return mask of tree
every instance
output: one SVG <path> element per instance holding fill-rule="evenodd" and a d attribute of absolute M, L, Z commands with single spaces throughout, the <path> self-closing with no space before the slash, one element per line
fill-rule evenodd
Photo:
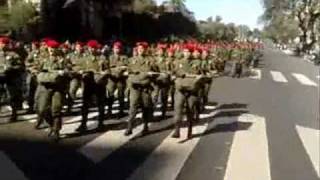
<path fill-rule="evenodd" d="M 320 17 L 320 4 L 319 0 L 262 0 L 262 3 L 265 9 L 264 14 L 260 17 L 260 21 L 265 24 L 265 30 L 274 31 L 275 32 L 267 32 L 269 35 L 273 33 L 274 39 L 276 35 L 278 38 L 285 37 L 296 35 L 300 41 L 298 45 L 298 51 L 305 52 L 313 48 L 315 43 L 317 42 L 317 22 Z M 284 24 L 289 26 L 287 28 Z M 280 32 L 276 32 L 277 29 Z"/>
<path fill-rule="evenodd" d="M 179 8 L 185 7 L 185 4 L 186 0 L 170 0 L 169 3 Z"/>
<path fill-rule="evenodd" d="M 32 3 L 28 3 L 23 1 L 10 1 L 10 6 L 0 6 L 0 31 L 9 31 L 13 32 L 18 35 L 22 32 L 24 28 L 26 28 L 31 25 L 31 26 L 35 23 L 36 23 L 37 16 L 37 12 L 35 7 L 34 7 Z"/>

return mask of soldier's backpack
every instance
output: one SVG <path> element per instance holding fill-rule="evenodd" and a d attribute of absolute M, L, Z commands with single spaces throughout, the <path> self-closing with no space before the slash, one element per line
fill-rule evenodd
<path fill-rule="evenodd" d="M 52 73 L 44 72 L 40 72 L 42 73 L 39 73 L 37 77 L 37 81 L 41 84 L 52 84 L 50 85 L 57 84 L 59 81 L 59 76 L 61 79 L 61 75 L 60 74 L 56 72 Z"/>
<path fill-rule="evenodd" d="M 175 81 L 175 85 L 177 89 L 178 90 L 184 92 L 197 92 L 202 86 L 205 81 L 205 79 L 204 77 L 198 78 L 191 78 L 188 77 L 184 78 L 180 78 Z"/>

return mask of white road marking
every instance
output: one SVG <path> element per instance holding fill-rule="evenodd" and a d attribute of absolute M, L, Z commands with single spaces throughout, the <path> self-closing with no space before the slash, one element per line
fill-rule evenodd
<path fill-rule="evenodd" d="M 134 128 L 133 132 L 135 132 L 133 134 L 129 136 L 125 136 L 124 134 L 126 130 L 122 130 L 114 131 L 116 130 L 109 131 L 96 138 L 80 148 L 78 151 L 89 159 L 93 161 L 95 163 L 97 163 L 101 161 L 107 157 L 113 152 L 128 142 L 134 137 L 138 135 L 143 129 L 143 125 L 139 125 L 138 127 Z M 167 120 L 160 123 L 161 126 L 166 127 L 172 123 L 173 122 Z M 161 115 L 161 112 L 155 112 L 154 115 L 155 117 Z M 142 117 L 142 113 L 139 113 L 136 118 L 140 118 Z M 114 122 L 123 122 L 125 121 L 114 120 Z M 110 123 L 110 120 L 106 121 Z"/>
<path fill-rule="evenodd" d="M 72 118 L 65 122 L 69 123 L 67 124 L 63 124 L 61 131 L 60 130 L 61 135 L 63 135 L 70 134 L 75 132 L 76 128 L 78 128 L 81 123 L 80 121 L 82 120 L 82 116 L 77 116 Z M 90 131 L 92 128 L 89 127 L 91 127 L 96 124 L 97 124 L 97 121 L 89 121 L 88 120 L 87 125 Z M 93 112 L 88 114 L 88 119 L 90 119 L 98 116 L 98 112 Z"/>
<path fill-rule="evenodd" d="M 320 176 L 320 154 L 319 156 L 320 148 L 320 143 L 319 145 L 320 139 L 320 130 L 316 130 L 309 128 L 302 127 L 300 126 L 296 126 L 297 131 L 304 146 L 309 156 L 314 168 L 318 175 L 319 178 Z"/>
<path fill-rule="evenodd" d="M 0 170 L 1 168 L 0 179 L 3 180 L 27 180 L 27 179 L 22 171 L 9 159 L 5 153 L 0 151 Z"/>
<path fill-rule="evenodd" d="M 307 77 L 305 75 L 296 73 L 292 73 L 292 74 L 297 80 L 298 81 L 302 84 L 308 86 L 313 86 L 317 87 L 318 85 Z"/>
<path fill-rule="evenodd" d="M 181 143 L 181 139 L 177 139 L 171 138 L 172 132 L 152 153 L 147 159 L 127 180 L 150 180 L 148 179 L 157 180 L 175 180 L 186 161 L 194 149 L 197 145 L 201 137 L 194 138 L 188 141 Z M 207 128 L 209 124 L 203 124 L 205 125 L 197 126 L 193 127 L 193 134 L 203 134 Z M 205 118 L 212 117 L 219 112 L 217 111 L 206 114 L 201 114 L 199 118 Z M 187 135 L 187 128 L 181 128 L 181 137 L 186 139 Z M 220 121 L 215 121 L 212 123 L 216 123 Z"/>
<path fill-rule="evenodd" d="M 191 153 L 196 146 L 200 139 L 201 138 L 194 138 L 190 140 L 183 143 L 178 143 L 182 140 L 180 139 L 171 138 L 171 135 L 166 138 L 139 168 L 127 179 L 130 180 L 151 180 L 149 179 L 156 180 L 175 180 L 178 174 Z M 201 126 L 197 126 L 192 129 L 195 134 L 200 134 L 204 133 L 207 127 L 207 124 Z M 187 132 L 187 128 L 181 128 L 181 136 L 186 137 Z"/>
<path fill-rule="evenodd" d="M 272 77 L 275 82 L 285 83 L 289 82 L 288 81 L 282 73 L 278 71 L 270 71 Z"/>
<path fill-rule="evenodd" d="M 320 75 L 319 75 L 315 77 L 318 79 L 320 79 Z"/>
<path fill-rule="evenodd" d="M 259 69 L 251 69 L 251 73 L 254 75 L 250 76 L 251 79 L 260 80 L 261 80 L 262 76 L 261 70 Z"/>
<path fill-rule="evenodd" d="M 267 138 L 266 129 L 265 118 L 248 114 L 244 114 L 246 115 L 241 115 L 238 119 L 238 123 L 252 123 L 250 128 L 247 130 L 240 130 L 236 132 L 231 149 L 228 162 L 225 176 L 223 180 L 271 180 L 270 169 L 270 165 L 268 147 L 268 142 Z"/>

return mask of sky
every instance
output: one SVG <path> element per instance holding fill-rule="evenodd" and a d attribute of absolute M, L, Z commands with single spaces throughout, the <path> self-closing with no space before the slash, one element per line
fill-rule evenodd
<path fill-rule="evenodd" d="M 205 20 L 212 15 L 213 18 L 217 15 L 220 15 L 225 23 L 230 23 L 232 22 L 236 24 L 243 24 L 247 25 L 251 28 L 262 28 L 262 26 L 257 23 L 259 15 L 263 14 L 263 9 L 261 3 L 260 5 L 260 0 L 186 0 L 186 5 L 190 10 L 194 12 L 197 20 Z M 165 0 L 155 0 L 159 3 L 163 2 Z"/>

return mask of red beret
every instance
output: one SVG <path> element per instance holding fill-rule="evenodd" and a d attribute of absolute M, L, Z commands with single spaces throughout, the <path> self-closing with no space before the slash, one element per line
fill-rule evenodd
<path fill-rule="evenodd" d="M 113 47 L 116 48 L 114 47 L 121 49 L 122 47 L 122 43 L 119 41 L 115 41 L 117 42 L 114 42 Z"/>
<path fill-rule="evenodd" d="M 0 43 L 4 44 L 8 44 L 10 41 L 11 40 L 7 37 L 0 37 Z"/>
<path fill-rule="evenodd" d="M 97 40 L 89 40 L 87 43 L 87 45 L 88 47 L 96 49 L 101 47 L 101 46 Z"/>
<path fill-rule="evenodd" d="M 137 42 L 136 44 L 137 48 L 139 46 L 145 47 L 143 48 L 148 48 L 148 43 L 146 42 Z"/>
<path fill-rule="evenodd" d="M 193 44 L 189 43 L 188 43 L 184 45 L 183 48 L 185 50 L 190 50 L 188 51 L 193 52 L 195 48 L 195 46 Z"/>
<path fill-rule="evenodd" d="M 46 40 L 46 45 L 51 48 L 58 48 L 60 44 L 56 41 L 54 40 L 48 40 L 47 42 Z"/>

